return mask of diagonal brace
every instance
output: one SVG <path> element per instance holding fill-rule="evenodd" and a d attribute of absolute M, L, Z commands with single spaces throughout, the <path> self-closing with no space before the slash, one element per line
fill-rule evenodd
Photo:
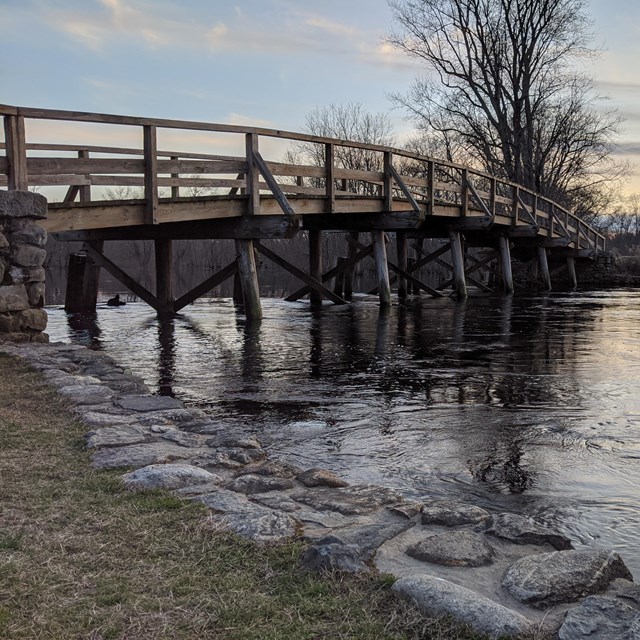
<path fill-rule="evenodd" d="M 90 244 L 86 244 L 85 249 L 92 261 L 99 266 L 104 269 L 136 295 L 147 303 L 159 313 L 164 314 L 173 314 L 173 309 L 167 306 L 136 281 Z"/>
<path fill-rule="evenodd" d="M 313 289 L 317 291 L 332 301 L 336 304 L 346 304 L 346 300 L 337 295 L 332 291 L 328 289 L 315 279 L 305 272 L 298 268 L 263 245 L 258 240 L 253 241 L 255 247 L 260 253 L 304 282 Z"/>
<path fill-rule="evenodd" d="M 175 301 L 173 306 L 175 312 L 177 312 L 197 299 L 236 273 L 238 270 L 236 259 L 222 269 L 195 287 L 190 291 L 186 293 Z"/>

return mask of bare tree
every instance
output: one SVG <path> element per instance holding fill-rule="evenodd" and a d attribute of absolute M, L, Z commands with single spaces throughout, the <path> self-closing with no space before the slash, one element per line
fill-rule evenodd
<path fill-rule="evenodd" d="M 332 105 L 317 108 L 306 116 L 305 125 L 306 132 L 313 135 L 386 146 L 393 146 L 396 141 L 392 123 L 388 115 L 384 113 L 370 113 L 359 103 L 349 103 L 345 105 Z M 366 171 L 382 171 L 383 155 L 379 152 L 337 145 L 334 149 L 335 166 L 346 169 Z M 325 146 L 306 142 L 296 142 L 286 155 L 286 162 L 297 163 L 304 162 L 317 166 L 325 166 Z M 348 190 L 368 194 L 373 193 L 374 185 L 363 183 L 359 181 L 349 181 Z"/>
<path fill-rule="evenodd" d="M 468 156 L 480 168 L 514 181 L 584 212 L 595 205 L 594 198 L 606 181 L 620 177 L 625 171 L 611 160 L 611 143 L 620 121 L 614 112 L 597 110 L 592 80 L 575 71 L 577 61 L 595 54 L 588 46 L 590 38 L 589 23 L 584 11 L 586 0 L 388 0 L 400 30 L 388 36 L 388 41 L 409 55 L 424 62 L 430 75 L 417 79 L 406 95 L 395 95 L 392 99 L 407 109 L 419 128 L 438 137 L 445 148 L 453 142 L 460 147 L 457 153 Z"/>

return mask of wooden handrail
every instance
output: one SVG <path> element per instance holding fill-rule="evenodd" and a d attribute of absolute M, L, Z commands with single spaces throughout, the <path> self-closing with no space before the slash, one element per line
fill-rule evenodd
<path fill-rule="evenodd" d="M 157 205 L 157 188 L 169 184 L 173 187 L 174 198 L 179 186 L 188 186 L 180 174 L 197 173 L 221 174 L 226 173 L 245 174 L 245 191 L 252 203 L 251 211 L 257 213 L 261 190 L 270 189 L 269 185 L 258 181 L 258 173 L 252 161 L 252 148 L 257 151 L 259 136 L 323 145 L 327 162 L 323 168 L 265 162 L 270 174 L 291 177 L 296 184 L 291 187 L 278 183 L 285 193 L 315 194 L 319 189 L 302 185 L 299 176 L 324 177 L 328 212 L 333 210 L 336 195 L 345 194 L 347 179 L 379 185 L 389 204 L 394 198 L 390 175 L 390 160 L 395 156 L 426 165 L 420 172 L 423 178 L 402 175 L 393 167 L 404 185 L 399 193 L 425 205 L 428 213 L 433 213 L 437 198 L 436 190 L 451 204 L 459 203 L 462 217 L 474 207 L 495 217 L 497 207 L 504 208 L 505 194 L 511 191 L 512 221 L 517 225 L 519 208 L 530 209 L 523 203 L 523 196 L 532 203 L 532 218 L 544 220 L 551 237 L 557 224 L 580 246 L 581 237 L 596 249 L 604 247 L 605 237 L 578 219 L 574 214 L 551 200 L 515 183 L 466 166 L 413 153 L 405 149 L 267 128 L 213 123 L 22 107 L 0 104 L 0 115 L 5 116 L 5 131 L 9 133 L 6 144 L 0 144 L 7 152 L 7 160 L 0 158 L 0 172 L 7 174 L 10 188 L 25 187 L 28 174 L 42 179 L 44 184 L 62 184 L 81 186 L 96 184 L 137 184 L 138 176 L 142 174 L 149 221 L 153 221 Z M 24 119 L 110 124 L 143 128 L 145 149 L 92 145 L 27 143 L 22 135 Z M 203 153 L 156 150 L 155 133 L 158 128 L 238 134 L 246 136 L 246 157 L 238 157 Z M 342 169 L 335 164 L 336 146 L 381 153 L 380 165 L 387 168 L 380 172 Z M 45 159 L 26 157 L 28 152 L 75 152 L 78 166 L 62 159 L 47 172 Z M 95 153 L 107 155 L 126 155 L 140 157 L 140 161 L 122 159 L 120 170 L 102 158 L 95 158 Z M 238 181 L 203 178 L 202 183 L 238 188 Z M 473 186 L 484 180 L 490 184 L 489 193 Z M 123 173 L 132 176 L 119 182 L 108 173 Z M 335 180 L 342 180 L 343 191 L 335 191 Z M 200 170 L 187 162 L 205 162 Z M 172 178 L 158 177 L 167 172 Z"/>

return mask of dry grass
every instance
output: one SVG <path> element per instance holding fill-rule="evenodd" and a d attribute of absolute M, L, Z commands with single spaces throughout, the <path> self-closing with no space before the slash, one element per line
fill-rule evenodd
<path fill-rule="evenodd" d="M 389 579 L 382 576 L 358 578 L 309 574 L 298 569 L 303 542 L 264 548 L 207 527 L 204 509 L 163 492 L 130 493 L 123 490 L 118 473 L 92 470 L 82 446 L 83 427 L 75 421 L 61 400 L 42 383 L 42 378 L 6 356 L 0 355 L 0 624 L 0 638 L 90 638 L 94 640 L 112 638 L 175 638 L 284 639 L 393 638 L 468 639 L 480 637 L 446 621 L 427 620 L 389 594 Z"/>

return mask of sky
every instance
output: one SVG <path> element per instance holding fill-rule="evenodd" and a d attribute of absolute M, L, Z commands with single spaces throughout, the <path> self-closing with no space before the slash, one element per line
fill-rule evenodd
<path fill-rule="evenodd" d="M 388 94 L 404 92 L 422 70 L 417 64 L 383 42 L 384 34 L 393 29 L 391 12 L 385 0 L 185 0 L 179 3 L 164 0 L 0 0 L 0 102 L 12 105 L 260 126 L 297 131 L 304 130 L 305 116 L 316 107 L 360 101 L 371 112 L 389 112 L 401 142 L 411 129 L 402 112 L 394 109 Z M 625 120 L 617 140 L 616 155 L 632 164 L 627 193 L 640 192 L 640 0 L 587 0 L 587 9 L 593 20 L 593 44 L 603 50 L 599 58 L 586 64 L 585 70 L 595 78 L 597 91 L 607 98 L 599 103 L 603 109 L 616 109 Z M 105 131 L 93 130 L 91 143 L 109 142 Z"/>

